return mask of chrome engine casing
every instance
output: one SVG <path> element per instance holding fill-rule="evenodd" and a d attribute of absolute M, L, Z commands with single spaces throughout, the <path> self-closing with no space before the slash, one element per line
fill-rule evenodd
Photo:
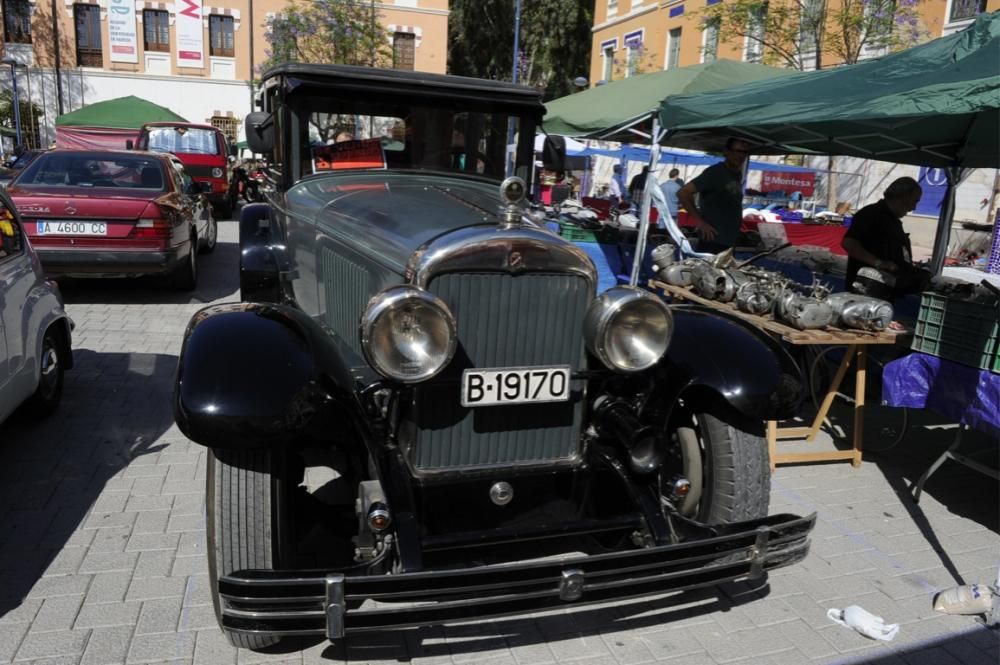
<path fill-rule="evenodd" d="M 715 267 L 703 263 L 695 268 L 692 277 L 692 285 L 695 291 L 703 297 L 721 302 L 731 302 L 735 297 L 739 285 L 734 275 L 737 271 L 731 271 Z"/>
<path fill-rule="evenodd" d="M 693 274 L 698 265 L 704 265 L 703 261 L 696 259 L 686 259 L 682 261 L 670 264 L 663 268 L 658 273 L 659 277 L 668 284 L 675 286 L 691 286 L 693 282 Z"/>
<path fill-rule="evenodd" d="M 779 292 L 779 286 L 771 281 L 756 279 L 744 283 L 738 288 L 736 296 L 736 307 L 742 311 L 759 315 L 772 311 Z"/>
<path fill-rule="evenodd" d="M 776 299 L 775 312 L 778 318 L 796 328 L 802 330 L 817 329 L 826 327 L 834 321 L 834 313 L 832 307 L 826 300 L 786 290 Z"/>
<path fill-rule="evenodd" d="M 833 310 L 836 324 L 842 327 L 870 331 L 881 331 L 887 328 L 892 321 L 894 312 L 893 307 L 889 302 L 868 296 L 845 292 L 828 295 L 827 301 Z"/>

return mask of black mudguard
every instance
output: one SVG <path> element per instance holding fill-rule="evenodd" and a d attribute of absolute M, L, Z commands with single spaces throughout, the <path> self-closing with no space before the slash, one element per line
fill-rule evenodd
<path fill-rule="evenodd" d="M 244 302 L 281 302 L 281 273 L 287 269 L 285 264 L 284 247 L 273 227 L 270 217 L 270 208 L 267 204 L 258 203 L 242 206 L 239 223 L 241 256 L 240 261 L 240 279 L 241 297 Z"/>
<path fill-rule="evenodd" d="M 786 419 L 795 415 L 801 405 L 804 381 L 800 369 L 788 352 L 774 339 L 755 326 L 737 317 L 696 305 L 675 305 L 671 307 L 674 317 L 674 334 L 665 358 L 657 367 L 663 384 L 670 385 L 673 393 L 668 399 L 687 393 L 711 399 L 721 399 L 743 416 L 757 421 Z"/>
<path fill-rule="evenodd" d="M 312 440 L 329 442 L 338 438 L 359 441 L 354 435 L 361 408 L 353 378 L 328 335 L 311 318 L 290 306 L 256 303 L 236 303 L 206 307 L 194 315 L 187 328 L 178 365 L 173 404 L 175 419 L 183 433 L 198 444 L 218 448 L 250 448 L 287 445 Z"/>

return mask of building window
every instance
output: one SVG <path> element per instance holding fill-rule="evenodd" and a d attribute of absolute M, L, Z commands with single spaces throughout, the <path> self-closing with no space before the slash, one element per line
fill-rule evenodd
<path fill-rule="evenodd" d="M 395 32 L 393 35 L 393 68 L 399 70 L 406 70 L 410 71 L 414 70 L 416 34 L 405 32 Z"/>
<path fill-rule="evenodd" d="M 763 40 L 765 39 L 766 19 L 768 9 L 766 3 L 751 8 L 749 15 L 744 59 L 748 62 L 760 62 L 763 58 Z"/>
<path fill-rule="evenodd" d="M 671 69 L 679 67 L 681 43 L 682 28 L 674 28 L 669 30 L 668 39 L 666 69 Z"/>
<path fill-rule="evenodd" d="M 712 62 L 716 60 L 718 55 L 719 35 L 719 30 L 720 22 L 718 18 L 707 20 L 703 25 L 703 39 L 702 62 Z"/>
<path fill-rule="evenodd" d="M 972 19 L 977 15 L 986 11 L 986 0 L 951 0 L 951 8 L 949 14 L 949 22 L 954 22 Z"/>
<path fill-rule="evenodd" d="M 210 35 L 210 55 L 222 57 L 234 57 L 234 18 L 230 16 L 210 15 L 209 25 Z"/>
<path fill-rule="evenodd" d="M 100 6 L 95 4 L 74 4 L 74 14 L 76 37 L 76 44 L 77 66 L 103 67 L 103 59 L 100 16 Z"/>
<path fill-rule="evenodd" d="M 606 82 L 613 81 L 614 59 L 614 55 L 616 48 L 616 41 L 601 44 L 602 62 L 602 74 L 601 79 Z"/>
<path fill-rule="evenodd" d="M 170 52 L 169 35 L 169 15 L 167 11 L 163 10 L 143 10 L 144 48 L 147 51 L 155 51 Z"/>
<path fill-rule="evenodd" d="M 626 61 L 625 76 L 630 77 L 641 72 L 642 63 L 641 62 L 644 53 L 643 38 L 643 31 L 639 30 L 625 35 L 623 41 L 626 48 Z"/>
<path fill-rule="evenodd" d="M 608 0 L 607 14 L 609 17 L 617 14 L 618 0 Z"/>
<path fill-rule="evenodd" d="M 237 141 L 239 126 L 240 122 L 238 118 L 227 116 L 213 116 L 210 121 L 210 124 L 222 131 L 231 145 L 235 145 Z"/>
<path fill-rule="evenodd" d="M 4 20 L 4 33 L 6 42 L 30 44 L 32 41 L 31 37 L 30 8 L 28 0 L 3 0 L 2 5 Z"/>

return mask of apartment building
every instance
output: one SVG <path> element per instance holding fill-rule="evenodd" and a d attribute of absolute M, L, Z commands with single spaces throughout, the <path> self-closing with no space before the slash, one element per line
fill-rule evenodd
<path fill-rule="evenodd" d="M 720 58 L 759 62 L 765 57 L 759 41 L 741 36 L 720 35 L 718 27 L 704 21 L 704 8 L 727 0 L 596 0 L 592 38 L 590 80 L 592 84 L 624 78 L 638 73 L 691 65 Z M 921 0 L 916 7 L 924 27 L 932 37 L 944 36 L 965 27 L 978 12 L 1000 10 L 1000 0 Z M 824 66 L 838 64 L 833 54 L 824 54 Z M 802 63 L 802 68 L 810 69 L 809 60 Z M 754 16 L 747 16 L 748 24 L 753 24 Z M 771 0 L 776 3 L 792 0 Z M 809 0 L 802 0 L 801 4 L 808 4 Z"/>
<path fill-rule="evenodd" d="M 53 139 L 54 118 L 87 104 L 128 95 L 138 96 L 170 109 L 193 122 L 207 122 L 221 127 L 235 139 L 240 137 L 242 119 L 251 109 L 251 81 L 269 48 L 265 36 L 267 18 L 285 8 L 288 0 L 176 0 L 170 3 L 153 0 L 1 0 L 3 57 L 17 61 L 17 82 L 21 99 L 30 98 L 38 109 L 37 117 L 22 118 L 22 131 L 28 143 L 45 146 Z M 358 2 L 358 9 L 381 23 L 396 67 L 444 74 L 447 62 L 448 0 L 374 0 Z M 11 87 L 11 67 L 0 67 L 0 86 Z"/>

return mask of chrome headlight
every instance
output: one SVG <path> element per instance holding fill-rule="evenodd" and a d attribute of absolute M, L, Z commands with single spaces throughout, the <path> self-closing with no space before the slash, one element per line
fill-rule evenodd
<path fill-rule="evenodd" d="M 656 296 L 634 287 L 618 286 L 605 291 L 589 307 L 584 322 L 584 335 L 588 350 L 610 369 L 625 372 L 635 372 L 644 370 L 656 364 L 664 354 L 669 344 L 673 329 L 672 316 L 667 306 Z"/>
<path fill-rule="evenodd" d="M 218 167 L 216 167 L 212 169 L 211 173 L 213 178 L 219 178 L 223 177 L 223 173 L 224 173 L 222 169 Z"/>
<path fill-rule="evenodd" d="M 456 328 L 454 318 L 444 302 L 426 291 L 412 286 L 396 286 L 381 292 L 370 301 L 361 319 L 361 345 L 367 361 L 374 369 L 387 378 L 406 383 L 419 382 L 435 376 L 450 362 L 456 347 Z"/>

